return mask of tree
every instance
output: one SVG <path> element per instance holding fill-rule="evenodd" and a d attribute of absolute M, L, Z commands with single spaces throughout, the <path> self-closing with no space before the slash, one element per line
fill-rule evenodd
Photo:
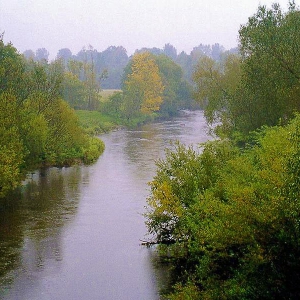
<path fill-rule="evenodd" d="M 26 83 L 25 68 L 26 70 L 25 60 L 18 53 L 16 48 L 10 43 L 5 45 L 3 41 L 3 37 L 0 36 L 0 93 L 5 91 L 10 93 L 16 97 L 18 102 L 20 102 L 26 98 L 28 94 L 28 88 Z"/>
<path fill-rule="evenodd" d="M 235 112 L 238 100 L 237 99 L 240 90 L 241 74 L 241 65 L 240 58 L 237 56 L 232 54 L 228 54 L 223 61 L 219 62 L 214 61 L 213 59 L 205 56 L 200 60 L 193 75 L 193 79 L 196 84 L 195 98 L 205 110 L 205 115 L 207 122 L 211 125 L 216 123 L 219 124 L 216 128 L 219 134 L 229 134 L 230 131 L 234 129 L 238 116 Z"/>
<path fill-rule="evenodd" d="M 70 72 L 65 72 L 64 76 L 63 85 L 63 92 L 62 92 L 64 100 L 69 103 L 70 106 L 75 109 L 87 109 L 86 89 L 84 84 L 77 76 Z"/>
<path fill-rule="evenodd" d="M 100 93 L 99 95 L 100 89 L 100 79 L 99 74 L 96 73 L 95 62 L 96 57 L 97 55 L 97 51 L 90 45 L 87 51 L 84 49 L 81 51 L 84 58 L 83 61 L 82 76 L 81 76 L 85 86 L 87 101 L 87 109 L 90 110 L 94 110 L 98 108 L 99 107 Z"/>
<path fill-rule="evenodd" d="M 40 48 L 36 50 L 36 52 L 35 56 L 37 60 L 42 62 L 43 61 L 48 61 L 49 55 L 49 51 L 48 53 L 47 49 L 43 48 Z"/>
<path fill-rule="evenodd" d="M 128 73 L 124 82 L 124 112 L 127 118 L 129 118 L 138 113 L 146 114 L 150 114 L 153 112 L 158 111 L 162 102 L 162 97 L 164 88 L 163 86 L 158 67 L 150 53 L 147 52 L 134 55 L 131 62 Z"/>
<path fill-rule="evenodd" d="M 0 92 L 0 154 L 0 198 L 6 196 L 8 192 L 17 187 L 22 177 L 22 168 L 24 161 L 24 150 L 22 140 L 19 131 L 18 127 L 18 123 L 17 102 L 16 97 L 6 92 Z"/>
<path fill-rule="evenodd" d="M 166 256 L 172 264 L 177 284 L 172 295 L 167 299 L 187 299 L 192 292 L 193 299 L 298 299 L 300 294 L 299 284 L 300 280 L 299 265 L 300 234 L 299 223 L 300 214 L 299 195 L 299 148 L 300 118 L 298 114 L 287 126 L 265 128 L 256 134 L 256 145 L 239 151 L 229 140 L 218 140 L 206 143 L 200 151 L 179 145 L 172 151 L 167 151 L 164 159 L 157 162 L 157 172 L 150 184 L 151 193 L 148 199 L 147 225 L 149 232 L 157 243 L 162 257 Z"/>
<path fill-rule="evenodd" d="M 250 132 L 264 125 L 274 126 L 280 122 L 284 124 L 292 117 L 294 112 L 300 109 L 299 87 L 300 89 L 299 73 L 300 67 L 298 58 L 300 54 L 300 35 L 299 31 L 300 25 L 299 13 L 291 2 L 289 12 L 284 14 L 278 5 L 274 4 L 270 10 L 261 5 L 256 13 L 240 30 L 240 47 L 241 59 L 232 60 L 233 56 L 228 54 L 217 63 L 205 58 L 201 59 L 194 75 L 194 79 L 197 87 L 196 98 L 205 103 L 205 114 L 209 122 L 223 122 L 223 133 L 231 134 L 235 131 L 246 135 Z"/>
<path fill-rule="evenodd" d="M 46 61 L 38 62 L 31 60 L 27 60 L 10 44 L 5 45 L 0 37 L 0 141 L 0 198 L 7 196 L 8 192 L 18 186 L 27 172 L 42 165 L 69 165 L 79 160 L 89 163 L 93 161 L 100 155 L 104 148 L 103 143 L 96 139 L 90 139 L 79 126 L 76 115 L 66 102 L 61 99 L 64 76 L 64 67 L 61 61 L 55 61 L 50 64 Z"/>
<path fill-rule="evenodd" d="M 165 52 L 163 53 L 174 61 L 176 61 L 177 55 L 177 51 L 175 47 L 169 43 L 167 44 L 165 44 L 163 51 Z"/>
<path fill-rule="evenodd" d="M 125 48 L 121 46 L 115 47 L 117 46 L 111 46 L 102 52 L 98 54 L 95 65 L 96 65 L 96 70 L 98 74 L 105 75 L 105 71 L 107 76 L 102 77 L 102 82 L 101 82 L 103 89 L 121 89 L 121 78 L 125 67 L 128 63 L 128 57 L 127 52 Z"/>
<path fill-rule="evenodd" d="M 300 24 L 299 11 L 297 11 L 293 2 L 291 2 L 289 12 L 283 13 L 279 5 L 273 4 L 272 8 L 268 9 L 264 6 L 260 6 L 256 14 L 250 18 L 247 24 L 241 27 L 240 32 L 240 43 L 241 53 L 243 57 L 243 85 L 244 89 L 249 96 L 247 101 L 251 101 L 252 113 L 249 117 L 252 123 L 248 130 L 257 128 L 265 124 L 270 125 L 276 125 L 280 119 L 284 122 L 292 117 L 294 112 L 300 109 L 299 87 L 300 85 L 300 64 L 298 58 L 300 54 L 300 31 L 299 33 Z"/>
<path fill-rule="evenodd" d="M 161 114 L 167 117 L 176 115 L 179 109 L 187 108 L 191 108 L 190 104 L 191 96 L 189 93 L 188 85 L 183 78 L 183 73 L 181 67 L 175 63 L 172 59 L 167 56 L 163 54 L 158 56 L 153 56 L 158 66 L 164 87 L 163 97 L 163 101 L 161 105 L 159 110 Z"/>
<path fill-rule="evenodd" d="M 62 90 L 61 88 L 63 80 L 64 72 L 64 68 L 61 61 L 54 61 L 53 63 L 49 64 L 41 62 L 34 62 L 32 61 L 28 63 L 27 83 L 29 88 L 31 92 L 30 99 L 35 99 L 31 105 L 35 107 L 37 114 L 41 114 L 48 109 L 51 105 L 56 99 L 60 98 L 62 94 Z"/>
<path fill-rule="evenodd" d="M 62 59 L 65 65 L 69 62 L 68 61 L 72 58 L 72 53 L 70 49 L 68 48 L 63 48 L 59 50 L 57 54 L 56 59 Z"/>
<path fill-rule="evenodd" d="M 25 50 L 23 53 L 24 57 L 29 60 L 31 60 L 29 59 L 35 60 L 35 54 L 33 50 L 29 49 L 30 50 Z"/>

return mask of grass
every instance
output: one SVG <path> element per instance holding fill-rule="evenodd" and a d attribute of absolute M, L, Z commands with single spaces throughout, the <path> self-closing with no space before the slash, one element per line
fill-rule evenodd
<path fill-rule="evenodd" d="M 80 126 L 88 133 L 91 135 L 95 135 L 107 132 L 112 130 L 116 128 L 120 125 L 120 122 L 114 118 L 110 116 L 101 114 L 101 113 L 97 111 L 77 110 L 76 109 L 76 113 L 79 119 Z"/>

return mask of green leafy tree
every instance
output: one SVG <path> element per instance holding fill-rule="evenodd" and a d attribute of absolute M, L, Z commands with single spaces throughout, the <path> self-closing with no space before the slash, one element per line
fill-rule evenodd
<path fill-rule="evenodd" d="M 163 101 L 160 107 L 160 113 L 165 116 L 173 116 L 177 114 L 179 109 L 187 108 L 191 108 L 190 104 L 191 100 L 191 94 L 189 94 L 189 90 L 187 82 L 183 78 L 183 73 L 181 67 L 175 63 L 172 59 L 163 54 L 158 56 L 153 56 L 158 66 L 162 80 L 164 88 L 163 97 Z"/>
<path fill-rule="evenodd" d="M 239 99 L 241 79 L 241 64 L 240 59 L 237 55 L 229 54 L 220 62 L 217 62 L 206 56 L 201 58 L 193 75 L 193 79 L 196 84 L 195 98 L 205 110 L 205 116 L 208 124 L 220 124 L 215 128 L 219 135 L 227 134 L 235 127 L 238 116 L 236 113 L 236 109 Z"/>
<path fill-rule="evenodd" d="M 289 13 L 283 13 L 279 5 L 274 4 L 270 10 L 263 6 L 260 6 L 257 13 L 249 19 L 248 23 L 240 28 L 240 42 L 241 52 L 243 56 L 243 68 L 244 74 L 243 81 L 243 86 L 249 97 L 248 101 L 251 101 L 252 113 L 250 113 L 247 121 L 252 123 L 250 129 L 255 129 L 265 124 L 270 125 L 276 125 L 280 119 L 285 120 L 290 119 L 294 112 L 299 110 L 300 67 L 298 58 L 300 54 L 299 50 L 300 36 L 299 30 L 300 24 L 299 11 L 296 10 L 294 5 L 291 2 Z"/>
<path fill-rule="evenodd" d="M 245 134 L 264 125 L 274 126 L 280 122 L 284 124 L 292 117 L 294 112 L 299 110 L 299 64 L 298 60 L 300 39 L 299 32 L 299 12 L 292 2 L 287 13 L 282 12 L 279 5 L 274 4 L 270 10 L 264 6 L 260 6 L 256 14 L 250 18 L 247 24 L 242 26 L 240 30 L 240 46 L 241 60 L 232 60 L 232 55 L 227 56 L 224 62 L 217 63 L 207 58 L 202 58 L 194 74 L 194 80 L 197 87 L 196 98 L 205 104 L 205 114 L 209 122 L 223 122 L 223 133 L 231 134 L 233 130 Z"/>
<path fill-rule="evenodd" d="M 11 190 L 18 186 L 19 182 L 22 177 L 22 169 L 24 161 L 24 149 L 21 137 L 18 128 L 18 123 L 17 102 L 16 97 L 6 92 L 2 92 L 0 95 L 0 141 L 1 139 L 0 148 L 0 198 L 4 196 Z"/>
<path fill-rule="evenodd" d="M 65 72 L 64 74 L 63 87 L 63 99 L 67 102 L 68 102 L 71 107 L 75 109 L 86 109 L 87 107 L 86 91 L 84 83 L 77 76 L 70 72 Z"/>

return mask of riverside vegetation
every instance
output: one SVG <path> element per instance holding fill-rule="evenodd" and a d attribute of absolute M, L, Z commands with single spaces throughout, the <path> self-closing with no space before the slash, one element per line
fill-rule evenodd
<path fill-rule="evenodd" d="M 122 47 L 111 47 L 101 55 L 91 47 L 84 49 L 75 57 L 68 51 L 60 51 L 58 59 L 50 63 L 40 55 L 22 55 L 10 44 L 5 45 L 0 37 L 0 197 L 4 197 L 19 184 L 28 171 L 40 166 L 67 165 L 80 162 L 90 163 L 96 160 L 104 148 L 103 143 L 92 135 L 123 125 L 130 126 L 157 118 L 174 116 L 180 109 L 197 107 L 191 99 L 192 88 L 191 77 L 194 82 L 194 97 L 204 109 L 205 116 L 218 138 L 196 149 L 178 144 L 174 151 L 166 150 L 166 159 L 157 161 L 157 172 L 150 185 L 151 193 L 147 201 L 146 223 L 153 238 L 148 244 L 157 243 L 161 259 L 171 264 L 173 269 L 172 288 L 164 297 L 170 299 L 298 299 L 300 295 L 299 253 L 300 245 L 299 168 L 300 104 L 300 13 L 294 1 L 290 1 L 288 12 L 284 13 L 276 3 L 269 9 L 261 5 L 257 12 L 239 31 L 239 51 L 223 52 L 218 44 L 211 48 L 203 45 L 194 48 L 190 56 L 183 53 L 177 56 L 176 49 L 167 43 L 163 52 L 156 48 L 138 50 L 128 61 Z M 112 59 L 116 53 L 120 55 L 124 72 L 112 68 L 114 74 L 123 74 L 116 84 L 111 76 L 108 87 L 123 90 L 117 91 L 105 99 L 101 95 L 100 83 L 109 77 L 102 60 L 108 55 L 113 67 L 118 59 Z"/>
<path fill-rule="evenodd" d="M 77 163 L 93 163 L 104 150 L 104 143 L 93 135 L 111 130 L 119 126 L 135 126 L 140 123 L 160 117 L 169 117 L 177 114 L 178 109 L 190 108 L 194 105 L 191 99 L 191 87 L 184 78 L 182 69 L 170 58 L 164 54 L 156 55 L 144 51 L 136 53 L 127 64 L 122 79 L 122 90 L 116 90 L 111 93 L 101 91 L 101 82 L 107 78 L 108 74 L 107 70 L 97 68 L 97 52 L 91 47 L 87 50 L 83 49 L 75 58 L 70 55 L 66 59 L 66 49 L 60 51 L 56 60 L 48 62 L 46 49 L 38 49 L 36 56 L 27 51 L 21 56 L 11 43 L 4 44 L 2 34 L 0 41 L 0 134 L 1 141 L 0 150 L 0 197 L 5 197 L 10 191 L 19 186 L 26 173 L 38 167 L 57 166 L 67 166 Z M 112 47 L 109 52 L 118 53 L 118 57 L 123 56 L 124 49 Z"/>
<path fill-rule="evenodd" d="M 300 93 L 300 11 L 292 0 L 287 13 L 282 12 L 280 6 L 275 4 L 269 9 L 261 5 L 257 11 L 239 31 L 240 55 L 228 55 L 218 62 L 208 57 L 201 58 L 193 76 L 196 87 L 195 97 L 204 105 L 207 122 L 213 125 L 218 138 L 203 145 L 198 149 L 178 144 L 173 151 L 167 150 L 165 159 L 157 161 L 157 173 L 150 183 L 151 193 L 149 197 L 146 214 L 148 230 L 152 237 L 148 245 L 157 243 L 161 260 L 169 263 L 172 267 L 172 288 L 162 296 L 166 299 L 295 299 L 300 298 L 300 202 L 300 173 L 300 117 L 299 113 Z"/>
<path fill-rule="evenodd" d="M 91 163 L 96 160 L 104 149 L 104 143 L 97 138 L 87 135 L 79 125 L 75 112 L 62 98 L 61 91 L 64 74 L 60 62 L 56 61 L 50 64 L 45 61 L 39 62 L 24 59 L 11 44 L 4 45 L 2 36 L 0 42 L 0 141 L 0 197 L 4 197 L 13 189 L 18 186 L 28 171 L 41 166 L 58 166 L 69 165 L 80 162 Z"/>

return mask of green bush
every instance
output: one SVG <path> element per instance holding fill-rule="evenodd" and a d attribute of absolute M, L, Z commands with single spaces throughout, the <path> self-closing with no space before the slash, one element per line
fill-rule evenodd
<path fill-rule="evenodd" d="M 265 128 L 258 133 L 255 145 L 240 151 L 227 140 L 211 142 L 204 145 L 201 153 L 180 145 L 173 151 L 167 151 L 165 160 L 158 162 L 158 171 L 151 184 L 151 194 L 148 200 L 147 224 L 149 233 L 153 234 L 157 242 L 165 244 L 159 247 L 163 254 L 171 255 L 177 277 L 180 283 L 168 299 L 190 299 L 188 295 L 193 291 L 198 295 L 196 299 L 297 299 L 300 295 L 300 224 L 299 184 L 300 148 L 300 115 L 285 127 L 277 127 Z"/>
<path fill-rule="evenodd" d="M 89 164 L 95 162 L 103 152 L 105 148 L 103 141 L 98 138 L 94 137 L 91 137 L 89 140 L 88 146 L 83 150 L 83 162 L 87 164 Z"/>

